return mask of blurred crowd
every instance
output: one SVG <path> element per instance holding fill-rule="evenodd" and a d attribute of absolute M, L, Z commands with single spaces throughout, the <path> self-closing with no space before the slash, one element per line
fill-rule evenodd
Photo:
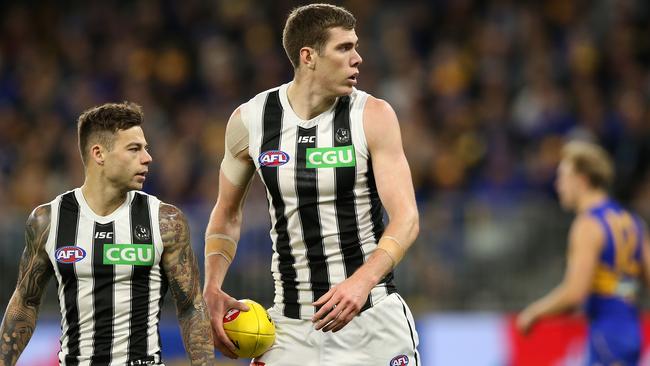
<path fill-rule="evenodd" d="M 398 271 L 398 285 L 417 311 L 444 309 L 513 310 L 545 291 L 561 276 L 566 231 L 571 216 L 559 210 L 552 187 L 560 148 L 567 139 L 580 138 L 601 142 L 613 155 L 618 169 L 613 195 L 650 220 L 650 3 L 643 0 L 600 0 L 494 1 L 444 0 L 414 1 L 352 0 L 337 2 L 355 13 L 363 63 L 358 87 L 390 102 L 398 113 L 421 212 L 421 236 Z M 82 183 L 83 173 L 76 141 L 76 118 L 85 108 L 105 102 L 128 100 L 141 104 L 146 114 L 144 128 L 154 159 L 144 190 L 185 209 L 192 221 L 195 248 L 200 254 L 205 223 L 216 196 L 225 124 L 232 110 L 257 93 L 290 80 L 294 73 L 281 45 L 281 32 L 287 13 L 302 1 L 202 0 L 144 1 L 6 1 L 0 4 L 0 250 L 3 277 L 2 304 L 6 304 L 15 280 L 25 218 L 33 208 Z M 265 196 L 257 183 L 247 205 L 242 246 L 248 249 L 239 255 L 227 285 L 241 297 L 260 297 L 270 302 L 269 246 Z"/>

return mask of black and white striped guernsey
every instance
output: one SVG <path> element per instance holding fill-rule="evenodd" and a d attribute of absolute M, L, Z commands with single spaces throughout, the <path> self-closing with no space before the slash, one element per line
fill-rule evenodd
<path fill-rule="evenodd" d="M 160 339 L 158 329 L 162 303 L 167 287 L 167 281 L 161 268 L 160 261 L 163 248 L 158 216 L 160 202 L 156 197 L 137 191 L 128 192 L 126 201 L 116 210 L 108 216 L 98 216 L 88 206 L 81 191 L 77 188 L 61 195 L 51 202 L 51 228 L 46 247 L 47 252 L 55 270 L 62 321 L 61 349 L 59 353 L 59 364 L 64 365 L 162 365 Z"/>
<path fill-rule="evenodd" d="M 275 284 L 275 305 L 278 311 L 291 318 L 309 319 L 315 312 L 312 302 L 351 275 L 360 267 L 375 249 L 384 229 L 383 212 L 376 187 L 363 127 L 363 111 L 368 94 L 355 89 L 350 96 L 340 97 L 330 109 L 310 120 L 302 120 L 294 113 L 287 99 L 287 89 L 290 84 L 285 85 L 260 93 L 241 107 L 242 120 L 249 133 L 249 153 L 267 190 L 271 220 L 271 236 L 273 243 L 272 271 Z M 391 273 L 372 290 L 364 307 L 364 311 L 395 290 Z"/>

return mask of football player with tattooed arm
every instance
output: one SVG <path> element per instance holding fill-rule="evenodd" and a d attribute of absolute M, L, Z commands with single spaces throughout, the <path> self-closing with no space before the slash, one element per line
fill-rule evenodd
<path fill-rule="evenodd" d="M 228 308 L 248 309 L 222 290 L 223 280 L 236 252 L 242 221 L 241 207 L 253 175 L 257 170 L 266 188 L 273 245 L 271 268 L 275 284 L 275 301 L 269 313 L 276 326 L 276 343 L 250 365 L 285 366 L 419 364 L 417 348 L 418 338 L 409 308 L 396 291 L 391 274 L 419 233 L 418 214 L 409 167 L 403 150 L 398 119 L 388 103 L 355 88 L 362 60 L 358 50 L 354 16 L 344 8 L 327 4 L 312 4 L 294 9 L 287 19 L 283 34 L 283 44 L 294 69 L 293 81 L 261 93 L 235 110 L 227 124 L 225 142 L 226 150 L 220 173 L 218 197 L 206 230 L 206 281 L 204 295 L 212 316 L 216 347 L 226 356 L 235 358 L 235 348 L 224 332 L 222 319 Z M 389 224 L 384 226 L 382 205 L 389 217 Z"/>
<path fill-rule="evenodd" d="M 42 296 L 51 277 L 56 277 L 61 315 L 61 348 L 58 355 L 60 365 L 163 365 L 158 327 L 164 295 L 169 287 L 175 301 L 183 342 L 192 365 L 214 365 L 214 350 L 209 317 L 201 294 L 198 268 L 190 243 L 190 234 L 186 219 L 178 208 L 160 201 L 155 197 L 141 192 L 152 159 L 142 130 L 143 114 L 139 105 L 125 102 L 120 104 L 106 104 L 86 110 L 78 119 L 79 146 L 85 170 L 85 180 L 83 186 L 61 194 L 49 203 L 37 207 L 28 218 L 25 237 L 26 245 L 20 263 L 17 286 L 7 307 L 0 330 L 0 366 L 14 365 L 34 332 Z"/>

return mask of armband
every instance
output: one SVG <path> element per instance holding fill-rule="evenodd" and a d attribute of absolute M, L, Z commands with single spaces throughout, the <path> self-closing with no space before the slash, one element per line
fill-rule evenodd
<path fill-rule="evenodd" d="M 408 248 L 401 244 L 395 237 L 385 235 L 380 238 L 378 245 L 378 248 L 386 252 L 391 259 L 394 267 L 401 261 L 405 254 Z"/>
<path fill-rule="evenodd" d="M 218 233 L 206 236 L 205 241 L 205 258 L 215 255 L 219 255 L 223 257 L 229 264 L 233 261 L 236 251 L 237 247 L 237 242 L 231 237 L 227 235 Z"/>

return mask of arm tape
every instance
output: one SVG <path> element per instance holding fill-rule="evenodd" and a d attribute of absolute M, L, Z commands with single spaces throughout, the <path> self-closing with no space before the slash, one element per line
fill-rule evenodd
<path fill-rule="evenodd" d="M 386 235 L 383 235 L 380 239 L 378 244 L 378 248 L 386 252 L 391 259 L 394 267 L 401 261 L 409 247 L 402 245 L 402 243 L 394 237 Z"/>
<path fill-rule="evenodd" d="M 205 241 L 205 258 L 215 255 L 219 255 L 223 257 L 228 263 L 232 263 L 236 252 L 237 246 L 237 242 L 231 237 L 227 235 L 218 233 L 206 236 Z"/>

